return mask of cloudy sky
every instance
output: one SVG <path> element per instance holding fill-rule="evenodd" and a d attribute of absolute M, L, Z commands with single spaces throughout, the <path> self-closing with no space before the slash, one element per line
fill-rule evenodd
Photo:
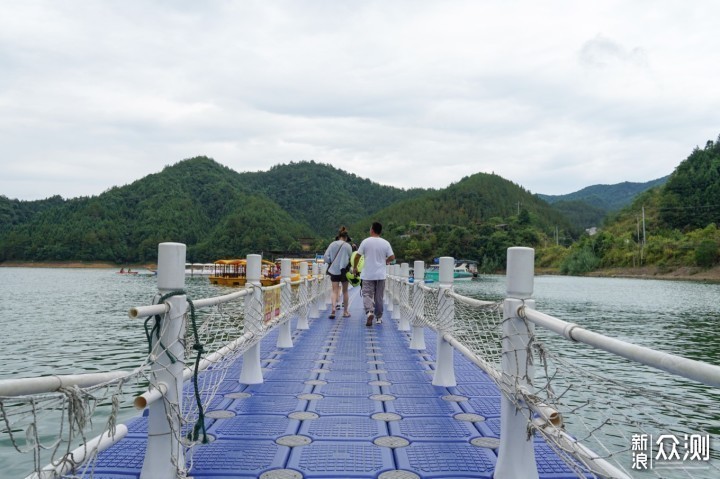
<path fill-rule="evenodd" d="M 716 0 L 553 1 L 519 0 L 287 0 L 179 1 L 161 0 L 0 0 L 0 195 L 29 201 L 58 194 L 66 198 L 99 194 L 113 186 L 121 186 L 189 157 L 205 155 L 240 172 L 266 170 L 276 164 L 309 160 L 326 163 L 382 184 L 404 187 L 444 187 L 476 172 L 493 172 L 535 193 L 564 194 L 595 184 L 648 181 L 671 173 L 691 151 L 720 135 L 720 36 L 717 25 L 720 3 Z"/>

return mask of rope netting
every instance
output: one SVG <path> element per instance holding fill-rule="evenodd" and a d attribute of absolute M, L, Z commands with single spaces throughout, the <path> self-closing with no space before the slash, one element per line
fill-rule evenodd
<path fill-rule="evenodd" d="M 631 477 L 720 478 L 719 453 L 711 448 L 711 441 L 720 431 L 720 421 L 712 418 L 708 411 L 717 411 L 720 391 L 702 388 L 696 383 L 619 357 L 581 344 L 570 342 L 538 327 L 531 339 L 531 360 L 534 366 L 533 394 L 522 398 L 530 403 L 548 405 L 559 414 L 560 428 L 539 426 L 535 428 L 560 455 L 575 457 L 602 478 L 602 461 L 607 461 Z M 637 383 L 638 370 L 646 371 L 647 381 Z M 576 443 L 584 445 L 598 456 L 593 456 L 577 448 Z"/>
<path fill-rule="evenodd" d="M 412 299 L 413 325 L 429 326 L 462 346 L 474 362 L 494 380 L 501 392 L 515 404 L 519 413 L 525 412 L 529 433 L 539 434 L 578 477 L 633 477 L 720 478 L 719 453 L 709 446 L 720 431 L 720 421 L 711 418 L 707 411 L 718 411 L 719 391 L 582 344 L 568 341 L 553 333 L 521 320 L 522 327 L 503 328 L 509 324 L 501 302 L 480 301 L 457 294 L 450 289 L 444 291 L 420 284 L 412 286 Z M 503 339 L 512 340 L 514 335 L 529 337 L 529 345 L 522 349 L 505 353 L 520 358 L 529 371 L 509 387 L 502 374 Z M 638 369 L 646 369 L 648 380 L 638 384 L 637 377 Z"/>
<path fill-rule="evenodd" d="M 0 447 L 0 462 L 16 465 L 4 471 L 7 477 L 68 478 L 93 478 L 99 448 L 92 446 L 92 439 L 101 434 L 122 437 L 128 429 L 121 423 L 138 416 L 133 404 L 141 394 L 147 402 L 161 402 L 173 439 L 185 460 L 174 464 L 178 477 L 184 477 L 192 466 L 192 446 L 211 440 L 205 433 L 205 421 L 213 416 L 214 401 L 221 388 L 237 386 L 241 368 L 238 358 L 264 338 L 272 329 L 296 316 L 309 311 L 308 303 L 324 290 L 304 281 L 262 288 L 257 286 L 227 296 L 196 301 L 186 298 L 188 309 L 182 318 L 183 326 L 175 341 L 160 341 L 160 332 L 172 318 L 173 310 L 148 317 L 145 323 L 149 354 L 146 360 L 133 371 L 98 385 L 87 387 L 71 386 L 47 393 L 0 397 L 0 445 L 10 447 Z M 150 386 L 158 383 L 164 371 L 179 367 L 183 378 L 181 408 L 171 394 L 160 394 Z M 180 291 L 162 297 L 156 296 L 153 304 L 162 303 L 171 296 L 185 294 Z"/>
<path fill-rule="evenodd" d="M 49 478 L 60 476 L 51 471 L 42 471 L 43 467 L 52 462 L 60 471 L 70 471 L 83 462 L 91 465 L 97 453 L 96 449 L 79 447 L 106 430 L 114 437 L 118 432 L 118 425 L 125 412 L 132 409 L 132 399 L 139 392 L 147 388 L 146 369 L 144 365 L 125 377 L 92 387 L 81 388 L 77 386 L 64 387 L 56 392 L 14 397 L 0 397 L 0 434 L 2 447 L 5 477 L 22 477 L 34 473 L 34 477 Z M 70 474 L 66 477 L 90 477 Z"/>

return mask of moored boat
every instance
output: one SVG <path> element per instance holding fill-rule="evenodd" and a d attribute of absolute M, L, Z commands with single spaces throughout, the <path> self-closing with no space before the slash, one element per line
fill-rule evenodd
<path fill-rule="evenodd" d="M 455 281 L 462 280 L 469 280 L 477 276 L 477 267 L 475 262 L 469 260 L 457 261 L 453 270 L 453 278 Z M 440 269 L 438 264 L 433 264 L 428 267 L 425 272 L 425 281 L 430 281 L 437 282 L 439 279 L 439 271 Z"/>
<path fill-rule="evenodd" d="M 209 276 L 214 274 L 215 270 L 215 263 L 185 263 L 185 274 L 189 276 Z"/>
<path fill-rule="evenodd" d="M 127 275 L 136 275 L 140 273 L 137 271 L 132 271 L 129 267 L 126 271 L 125 268 L 121 268 L 121 270 L 116 272 L 116 274 Z"/>
<path fill-rule="evenodd" d="M 222 259 L 214 262 L 214 268 L 212 274 L 208 276 L 209 280 L 212 284 L 227 286 L 244 286 L 247 280 L 246 275 L 246 259 Z M 262 275 L 260 280 L 261 286 L 271 286 L 279 283 L 279 267 L 274 263 L 267 260 L 262 260 Z"/>

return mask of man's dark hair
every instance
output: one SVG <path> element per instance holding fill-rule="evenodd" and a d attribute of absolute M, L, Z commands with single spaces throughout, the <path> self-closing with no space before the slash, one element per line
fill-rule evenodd
<path fill-rule="evenodd" d="M 382 233 L 382 224 L 378 222 L 373 222 L 371 227 L 374 232 L 379 235 Z"/>

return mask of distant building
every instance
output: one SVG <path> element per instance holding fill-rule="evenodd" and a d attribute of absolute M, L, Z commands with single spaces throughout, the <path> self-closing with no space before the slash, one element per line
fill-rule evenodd
<path fill-rule="evenodd" d="M 589 236 L 593 236 L 593 235 L 597 234 L 597 227 L 592 227 L 585 230 L 586 232 Z"/>
<path fill-rule="evenodd" d="M 317 239 L 311 238 L 298 238 L 298 242 L 300 243 L 302 250 L 303 251 L 311 251 L 316 240 Z"/>

